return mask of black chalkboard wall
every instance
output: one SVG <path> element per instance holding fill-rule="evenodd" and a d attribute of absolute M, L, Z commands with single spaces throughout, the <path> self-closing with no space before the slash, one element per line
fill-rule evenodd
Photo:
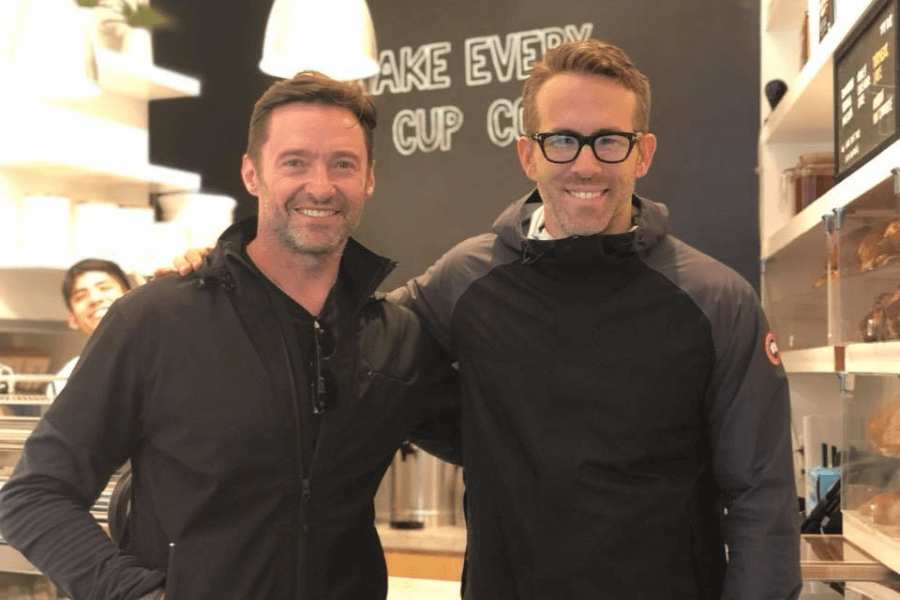
<path fill-rule="evenodd" d="M 649 175 L 639 182 L 638 193 L 666 203 L 672 212 L 671 232 L 729 265 L 758 286 L 757 182 L 755 172 L 759 97 L 757 0 L 556 0 L 444 0 L 369 0 L 382 58 L 382 77 L 373 80 L 380 116 L 376 140 L 376 189 L 356 238 L 400 263 L 383 288 L 388 289 L 419 273 L 456 242 L 488 229 L 499 211 L 532 187 L 520 170 L 515 148 L 512 121 L 526 63 L 556 38 L 597 37 L 621 46 L 650 78 L 653 89 L 651 128 L 659 137 L 659 149 Z M 231 194 L 239 200 L 239 217 L 254 212 L 256 203 L 242 189 L 238 171 L 251 104 L 271 80 L 256 68 L 270 2 L 261 0 L 157 0 L 153 3 L 178 18 L 178 28 L 155 34 L 156 63 L 195 75 L 204 82 L 201 98 L 155 102 L 151 108 L 151 160 L 202 173 L 205 190 Z"/>

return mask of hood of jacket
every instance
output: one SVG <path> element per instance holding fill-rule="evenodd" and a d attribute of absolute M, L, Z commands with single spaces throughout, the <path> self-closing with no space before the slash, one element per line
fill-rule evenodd
<path fill-rule="evenodd" d="M 558 240 L 536 240 L 526 238 L 532 214 L 543 204 L 538 189 L 533 191 L 516 201 L 504 210 L 493 224 L 492 230 L 503 243 L 521 253 L 527 263 L 542 257 L 554 256 L 560 247 L 564 247 L 567 261 L 589 262 L 606 257 L 614 257 L 641 253 L 653 248 L 667 236 L 668 208 L 664 205 L 633 194 L 632 203 L 636 210 L 633 221 L 636 226 L 634 231 L 621 234 L 598 234 L 587 236 L 574 236 Z"/>
<path fill-rule="evenodd" d="M 225 289 L 240 292 L 242 277 L 258 271 L 248 260 L 243 249 L 256 236 L 258 219 L 254 216 L 232 224 L 220 236 L 216 245 L 195 273 L 201 287 L 208 285 L 219 285 Z M 358 310 L 374 294 L 377 288 L 394 268 L 396 263 L 369 250 L 352 238 L 347 241 L 341 258 L 340 273 L 343 282 L 347 284 L 353 299 L 353 309 Z"/>

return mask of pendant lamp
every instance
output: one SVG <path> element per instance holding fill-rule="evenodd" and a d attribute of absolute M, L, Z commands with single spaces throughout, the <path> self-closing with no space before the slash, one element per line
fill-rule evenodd
<path fill-rule="evenodd" d="M 82 12 L 73 0 L 0 0 L 4 6 L 0 11 L 0 77 L 4 82 L 4 87 L 22 95 L 46 98 L 84 98 L 99 94 L 98 72 L 91 35 L 85 24 Z"/>
<path fill-rule="evenodd" d="M 262 58 L 259 65 L 263 72 L 277 77 L 289 78 L 301 70 L 317 70 L 337 80 L 355 80 L 367 78 L 378 72 L 377 48 L 375 34 L 369 10 L 365 0 L 274 0 L 266 28 Z"/>

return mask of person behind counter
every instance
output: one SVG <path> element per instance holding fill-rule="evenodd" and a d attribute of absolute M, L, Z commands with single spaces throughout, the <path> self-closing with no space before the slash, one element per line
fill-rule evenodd
<path fill-rule="evenodd" d="M 62 285 L 62 295 L 68 311 L 68 325 L 70 329 L 81 331 L 88 337 L 92 335 L 113 302 L 128 292 L 132 287 L 131 282 L 119 265 L 112 261 L 94 258 L 88 258 L 73 264 L 65 273 Z M 78 355 L 67 362 L 57 374 L 57 378 L 48 388 L 47 394 L 53 398 L 62 391 L 79 358 Z M 143 283 L 142 279 L 137 283 Z"/>
<path fill-rule="evenodd" d="M 350 239 L 375 185 L 372 143 L 377 111 L 356 84 L 335 81 L 312 71 L 273 84 L 255 104 L 241 174 L 247 190 L 259 200 L 259 218 L 237 223 L 223 233 L 206 266 L 192 277 L 165 277 L 141 286 L 111 306 L 92 336 L 68 384 L 25 443 L 21 460 L 0 494 L 0 529 L 4 538 L 73 598 L 201 600 L 227 598 L 244 599 L 385 600 L 387 570 L 373 519 L 375 492 L 399 445 L 414 430 L 436 436 L 446 424 L 445 440 L 458 440 L 458 391 L 451 363 L 409 310 L 372 295 L 394 264 Z M 107 537 L 87 511 L 115 470 L 128 459 L 133 467 L 131 509 L 121 549 Z"/>
<path fill-rule="evenodd" d="M 491 232 L 462 242 L 421 275 L 388 296 L 412 309 L 458 362 L 463 382 L 462 417 L 468 540 L 464 600 L 528 600 L 558 598 L 669 600 L 785 600 L 799 597 L 799 528 L 792 458 L 788 388 L 776 342 L 751 286 L 732 270 L 667 234 L 668 208 L 635 194 L 636 180 L 648 174 L 658 142 L 649 128 L 650 83 L 621 49 L 597 40 L 561 44 L 533 66 L 523 89 L 524 135 L 517 146 L 521 167 L 536 187 L 501 213 Z M 201 267 L 203 251 L 193 250 L 174 261 L 180 273 Z"/>

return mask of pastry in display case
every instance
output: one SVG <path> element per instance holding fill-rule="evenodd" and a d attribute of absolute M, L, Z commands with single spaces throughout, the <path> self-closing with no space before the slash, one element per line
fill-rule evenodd
<path fill-rule="evenodd" d="M 831 257 L 837 263 L 832 262 L 832 274 L 834 285 L 834 316 L 837 327 L 835 343 L 883 342 L 900 340 L 900 212 L 897 208 L 897 201 L 892 189 L 875 194 L 847 206 L 840 216 L 841 225 L 830 234 Z"/>
<path fill-rule="evenodd" d="M 900 378 L 896 375 L 866 375 L 856 374 L 853 389 L 846 394 L 844 404 L 844 436 L 845 446 L 842 470 L 843 493 L 842 504 L 844 536 L 896 571 L 900 569 Z"/>

